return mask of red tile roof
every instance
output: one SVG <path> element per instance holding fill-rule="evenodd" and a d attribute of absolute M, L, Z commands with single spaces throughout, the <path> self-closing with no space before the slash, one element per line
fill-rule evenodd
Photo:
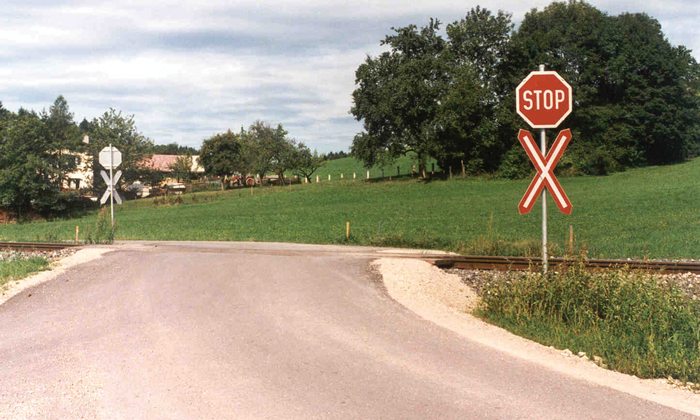
<path fill-rule="evenodd" d="M 139 166 L 143 168 L 165 172 L 172 172 L 170 166 L 175 163 L 180 156 L 176 155 L 153 154 L 150 158 L 146 158 L 140 162 Z M 193 171 L 199 172 L 202 170 L 198 166 L 198 156 L 193 154 L 192 161 Z"/>

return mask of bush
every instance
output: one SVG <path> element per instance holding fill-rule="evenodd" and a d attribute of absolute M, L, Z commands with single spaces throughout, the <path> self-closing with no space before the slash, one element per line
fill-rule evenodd
<path fill-rule="evenodd" d="M 601 147 L 594 150 L 583 158 L 580 163 L 581 171 L 586 174 L 597 175 L 606 175 L 616 171 L 619 169 L 619 165 L 610 152 Z"/>
<path fill-rule="evenodd" d="M 529 158 L 520 144 L 518 144 L 511 148 L 503 157 L 498 171 L 501 177 L 509 179 L 519 179 L 527 177 L 533 172 L 534 168 Z"/>
<path fill-rule="evenodd" d="M 77 192 L 69 191 L 54 195 L 48 195 L 44 200 L 33 203 L 41 215 L 45 218 L 75 217 L 96 208 L 99 205 L 86 197 L 80 196 Z"/>
<path fill-rule="evenodd" d="M 700 382 L 700 302 L 692 300 L 673 285 L 666 284 L 654 276 L 621 270 L 593 273 L 586 271 L 582 264 L 564 273 L 549 275 L 531 273 L 521 278 L 512 276 L 505 281 L 494 282 L 485 288 L 478 314 L 489 321 L 546 345 L 569 349 L 575 353 L 583 351 L 590 357 L 599 356 L 610 368 L 644 378 L 665 378 L 670 376 L 683 381 Z"/>

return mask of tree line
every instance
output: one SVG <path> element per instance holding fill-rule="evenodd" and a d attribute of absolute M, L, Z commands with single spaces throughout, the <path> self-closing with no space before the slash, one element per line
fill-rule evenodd
<path fill-rule="evenodd" d="M 281 124 L 273 127 L 262 121 L 255 121 L 247 130 L 242 127 L 239 132 L 228 131 L 214 135 L 204 141 L 201 148 L 199 161 L 205 170 L 207 174 L 222 177 L 235 174 L 264 176 L 268 173 L 276 173 L 283 184 L 285 178 L 285 173 L 290 172 L 308 180 L 318 168 L 325 164 L 325 159 L 314 150 L 313 152 L 303 143 L 287 137 L 288 133 Z"/>
<path fill-rule="evenodd" d="M 358 67 L 351 114 L 363 124 L 364 131 L 355 135 L 350 152 L 368 167 L 388 163 L 411 150 L 416 153 L 420 164 L 433 157 L 442 168 L 460 168 L 463 161 L 469 173 L 495 173 L 512 178 L 526 176 L 532 169 L 527 157 L 516 139 L 518 129 L 530 127 L 515 113 L 515 89 L 525 76 L 542 64 L 563 76 L 573 88 L 573 112 L 563 124 L 573 132 L 573 139 L 557 170 L 572 174 L 602 174 L 628 167 L 674 163 L 700 154 L 700 68 L 686 47 L 671 45 L 664 36 L 659 22 L 644 13 L 627 13 L 612 17 L 584 1 L 554 2 L 542 11 L 530 10 L 516 31 L 509 13 L 501 11 L 495 14 L 481 7 L 470 9 L 465 18 L 447 25 L 443 38 L 440 21 L 432 19 L 421 29 L 414 25 L 395 29 L 381 41 L 390 50 L 375 57 L 370 56 Z"/>
<path fill-rule="evenodd" d="M 101 149 L 111 144 L 122 152 L 123 161 L 119 168 L 123 172 L 122 181 L 128 184 L 143 177 L 143 172 L 138 164 L 153 149 L 153 142 L 138 132 L 133 117 L 111 108 L 98 118 L 76 124 L 67 102 L 63 96 L 59 96 L 47 111 L 37 112 L 20 108 L 16 113 L 4 108 L 0 101 L 0 207 L 19 218 L 38 213 L 47 216 L 64 214 L 85 206 L 85 201 L 80 199 L 80 193 L 64 191 L 64 183 L 69 175 L 83 162 L 92 173 L 99 173 L 98 153 Z M 100 176 L 93 176 L 93 191 L 104 190 L 106 185 Z M 81 155 L 91 157 L 80 163 Z M 90 143 L 83 142 L 86 134 Z"/>

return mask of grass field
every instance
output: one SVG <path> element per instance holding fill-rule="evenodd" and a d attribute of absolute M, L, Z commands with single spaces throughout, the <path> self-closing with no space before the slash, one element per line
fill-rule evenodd
<path fill-rule="evenodd" d="M 118 223 L 116 240 L 183 240 L 276 241 L 310 243 L 341 243 L 438 248 L 473 253 L 519 254 L 529 249 L 537 256 L 541 232 L 541 207 L 538 203 L 529 215 L 519 215 L 517 206 L 529 183 L 530 179 L 515 181 L 456 177 L 451 180 L 426 181 L 407 178 L 391 181 L 338 181 L 280 187 L 256 188 L 252 197 L 250 189 L 243 189 L 184 195 L 178 204 L 173 198 L 166 204 L 155 204 L 153 199 L 132 201 L 116 208 L 115 217 Z M 577 247 L 586 246 L 590 256 L 603 257 L 700 258 L 700 158 L 682 164 L 631 170 L 603 177 L 559 178 L 573 205 L 572 216 L 561 214 L 549 198 L 549 239 L 553 253 L 561 256 L 568 242 L 569 224 L 573 226 Z M 81 237 L 98 218 L 94 214 L 78 219 L 0 226 L 0 237 L 4 240 L 69 240 L 75 238 L 75 227 L 80 226 Z M 330 163 L 324 170 L 333 171 L 351 163 L 341 159 Z M 345 241 L 346 222 L 350 222 L 351 240 Z M 378 234 L 379 221 L 382 226 L 382 238 Z"/>

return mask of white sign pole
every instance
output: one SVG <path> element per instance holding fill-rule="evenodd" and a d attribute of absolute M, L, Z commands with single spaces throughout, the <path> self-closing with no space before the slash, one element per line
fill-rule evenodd
<path fill-rule="evenodd" d="M 542 244 L 543 266 L 543 271 L 546 275 L 548 268 L 548 262 L 547 239 L 548 235 L 547 224 L 547 217 L 546 188 L 544 188 L 541 193 L 542 205 Z M 541 129 L 541 152 L 543 156 L 547 156 L 546 133 L 546 129 Z M 546 66 L 542 64 L 539 67 L 539 71 L 544 71 Z"/>
<path fill-rule="evenodd" d="M 110 183 L 109 187 L 110 191 L 110 196 L 111 218 L 111 226 L 114 227 L 114 208 L 113 204 L 114 200 L 114 192 L 113 163 L 113 154 L 114 156 L 113 149 L 111 142 L 109 146 L 110 150 Z"/>

